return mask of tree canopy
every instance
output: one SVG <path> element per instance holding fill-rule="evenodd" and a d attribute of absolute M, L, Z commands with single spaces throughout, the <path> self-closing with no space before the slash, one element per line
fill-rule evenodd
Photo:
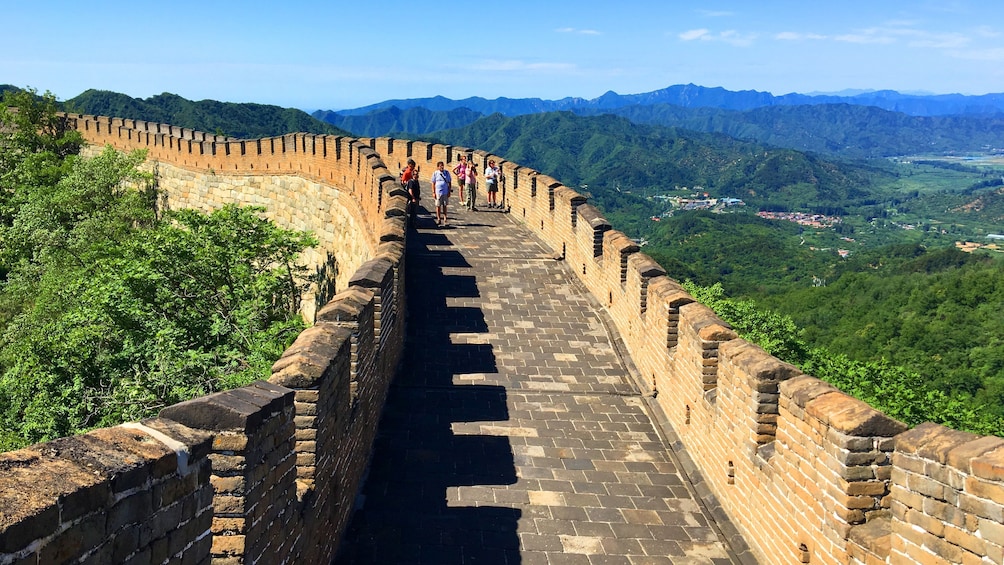
<path fill-rule="evenodd" d="M 191 210 L 161 211 L 150 176 L 137 168 L 145 159 L 143 151 L 126 155 L 109 148 L 89 160 L 76 154 L 81 138 L 61 128 L 52 96 L 21 92 L 8 95 L 0 124 L 0 178 L 2 183 L 0 229 L 0 435 L 1 450 L 153 415 L 162 407 L 190 398 L 268 377 L 271 365 L 304 325 L 297 313 L 300 294 L 308 282 L 305 269 L 296 263 L 299 252 L 317 243 L 309 233 L 281 229 L 261 216 L 262 208 L 227 206 L 208 214 Z"/>

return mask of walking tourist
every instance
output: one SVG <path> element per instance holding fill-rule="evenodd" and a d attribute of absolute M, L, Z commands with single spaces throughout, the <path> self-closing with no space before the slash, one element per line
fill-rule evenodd
<path fill-rule="evenodd" d="M 484 172 L 484 176 L 486 184 L 487 198 L 487 208 L 498 208 L 499 206 L 497 200 L 499 170 L 494 160 L 489 160 L 488 165 Z"/>
<path fill-rule="evenodd" d="M 433 187 L 436 210 L 437 225 L 447 226 L 447 207 L 448 201 L 451 191 L 451 184 L 452 180 L 449 172 L 445 170 L 443 161 L 438 161 L 436 171 L 434 171 L 430 182 Z"/>
<path fill-rule="evenodd" d="M 465 155 L 460 154 L 458 164 L 454 167 L 453 172 L 457 180 L 459 188 L 459 196 L 462 203 L 466 202 L 465 198 L 464 185 L 466 177 L 466 171 L 468 163 Z"/>
<path fill-rule="evenodd" d="M 408 158 L 406 168 L 402 171 L 400 180 L 403 188 L 408 192 L 410 214 L 413 222 L 420 202 L 420 184 L 418 179 L 419 169 L 413 159 Z"/>
<path fill-rule="evenodd" d="M 466 171 L 467 175 L 464 182 L 467 196 L 466 206 L 468 210 L 477 211 L 476 205 L 477 177 L 476 165 L 473 163 L 468 163 Z"/>

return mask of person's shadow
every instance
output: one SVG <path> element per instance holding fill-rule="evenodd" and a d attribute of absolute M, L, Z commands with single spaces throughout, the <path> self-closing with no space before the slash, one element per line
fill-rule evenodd
<path fill-rule="evenodd" d="M 409 232 L 406 284 L 408 326 L 403 364 L 391 388 L 376 440 L 373 459 L 358 507 L 343 539 L 336 564 L 381 564 L 404 563 L 442 565 L 466 563 L 509 564 L 520 563 L 518 528 L 521 510 L 493 505 L 487 489 L 463 489 L 475 485 L 511 485 L 517 481 L 512 446 L 506 437 L 452 433 L 454 423 L 502 421 L 509 419 L 504 386 L 454 385 L 455 375 L 498 372 L 492 345 L 451 343 L 451 334 L 487 332 L 487 325 L 481 307 L 448 306 L 448 298 L 478 298 L 480 294 L 474 275 L 443 274 L 471 267 L 463 256 L 449 246 L 449 232 Z"/>

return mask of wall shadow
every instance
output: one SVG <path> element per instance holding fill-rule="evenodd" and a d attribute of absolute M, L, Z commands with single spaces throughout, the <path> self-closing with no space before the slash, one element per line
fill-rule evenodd
<path fill-rule="evenodd" d="M 459 299 L 478 299 L 480 295 L 475 276 L 461 273 L 472 267 L 461 253 L 450 247 L 449 232 L 409 232 L 406 290 L 408 298 L 408 326 L 403 363 L 390 390 L 378 432 L 369 473 L 335 563 L 339 565 L 383 563 L 443 565 L 475 563 L 506 565 L 521 563 L 517 525 L 522 513 L 519 509 L 495 506 L 473 493 L 488 490 L 463 488 L 484 485 L 511 485 L 517 481 L 512 445 L 507 437 L 471 434 L 454 434 L 453 425 L 462 423 L 506 421 L 509 417 L 505 387 L 490 385 L 454 385 L 456 375 L 497 372 L 498 368 L 491 344 L 453 343 L 450 334 L 477 334 L 489 330 L 480 307 L 451 305 Z"/>

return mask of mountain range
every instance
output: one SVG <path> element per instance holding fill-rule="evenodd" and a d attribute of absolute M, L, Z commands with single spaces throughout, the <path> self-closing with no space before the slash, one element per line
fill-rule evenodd
<path fill-rule="evenodd" d="M 311 116 L 359 136 L 370 137 L 390 136 L 395 137 L 425 136 L 439 131 L 463 128 L 494 113 L 509 117 L 565 111 L 585 116 L 615 114 L 640 124 L 668 126 L 709 133 L 721 133 L 735 138 L 787 148 L 849 158 L 875 158 L 927 153 L 996 153 L 1004 151 L 1004 93 L 978 96 L 901 94 L 890 91 L 865 92 L 847 96 L 790 94 L 778 97 L 759 91 L 733 92 L 720 88 L 680 85 L 644 94 L 622 96 L 611 92 L 592 100 L 569 98 L 557 100 L 499 98 L 492 100 L 477 97 L 458 100 L 439 97 L 387 101 L 351 110 L 314 112 Z"/>
<path fill-rule="evenodd" d="M 440 96 L 425 98 L 388 100 L 376 104 L 336 112 L 343 116 L 362 115 L 392 107 L 403 109 L 421 107 L 436 111 L 448 111 L 464 107 L 486 115 L 497 112 L 509 116 L 567 110 L 575 112 L 618 109 L 628 106 L 666 104 L 687 108 L 714 108 L 730 110 L 748 110 L 762 107 L 831 104 L 848 104 L 860 106 L 871 106 L 915 116 L 1004 114 L 1004 93 L 977 95 L 950 94 L 938 95 L 905 94 L 890 90 L 868 91 L 846 96 L 831 94 L 812 95 L 792 93 L 779 96 L 754 90 L 730 91 L 720 87 L 710 87 L 689 84 L 677 85 L 646 93 L 623 95 L 610 91 L 594 99 L 568 97 L 557 100 L 545 100 L 538 98 L 511 99 L 502 97 L 491 100 L 479 97 L 454 100 Z M 312 115 L 328 112 L 319 110 Z"/>

